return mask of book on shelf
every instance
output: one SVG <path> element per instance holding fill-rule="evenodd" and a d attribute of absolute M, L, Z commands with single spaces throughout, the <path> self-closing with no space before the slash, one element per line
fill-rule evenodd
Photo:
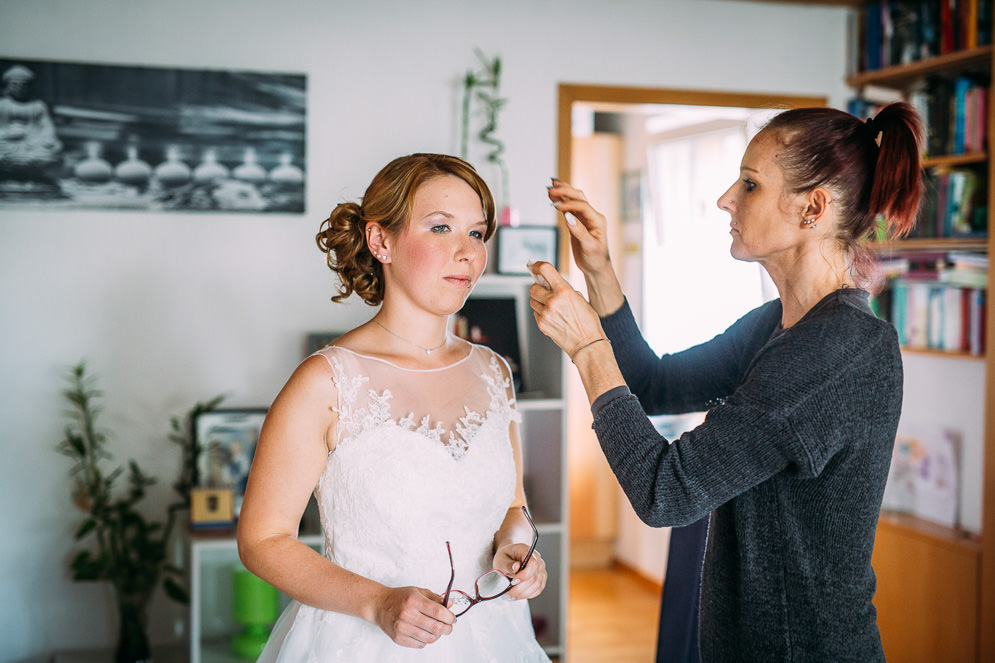
<path fill-rule="evenodd" d="M 989 97 L 990 87 L 987 80 L 973 76 L 962 75 L 951 78 L 940 76 L 932 76 L 918 82 L 903 92 L 873 85 L 862 86 L 858 94 L 847 101 L 846 110 L 852 114 L 865 119 L 873 116 L 888 103 L 904 99 L 914 107 L 922 119 L 925 132 L 927 157 L 940 157 L 944 156 L 985 153 L 987 144 Z"/>
<path fill-rule="evenodd" d="M 907 275 L 894 280 L 883 298 L 881 293 L 876 297 L 878 314 L 889 319 L 896 329 L 899 342 L 904 348 L 969 354 L 978 356 L 984 354 L 985 348 L 984 336 L 987 288 L 963 286 L 937 279 L 927 278 L 917 279 Z M 883 310 L 883 302 L 887 302 L 891 310 Z"/>
<path fill-rule="evenodd" d="M 936 425 L 913 425 L 903 424 L 897 433 L 892 460 L 882 502 L 882 509 L 906 513 L 950 527 L 957 527 L 959 522 L 961 437 L 960 432 Z"/>
<path fill-rule="evenodd" d="M 947 263 L 939 274 L 940 280 L 949 285 L 970 288 L 986 288 L 988 280 L 988 255 L 983 253 L 977 253 L 962 251 L 954 251 L 947 254 Z"/>
<path fill-rule="evenodd" d="M 879 0 L 865 4 L 858 16 L 859 25 L 852 31 L 858 36 L 859 62 L 865 72 L 886 67 L 900 65 L 941 55 L 992 44 L 992 0 Z"/>
<path fill-rule="evenodd" d="M 910 101 L 916 108 L 923 120 L 927 138 L 927 155 L 932 156 L 958 155 L 985 152 L 987 139 L 987 121 L 989 85 L 986 80 L 968 76 L 958 76 L 952 79 L 937 76 L 928 79 L 910 95 Z"/>
<path fill-rule="evenodd" d="M 968 251 L 950 251 L 946 253 L 945 259 L 953 268 L 968 269 L 987 271 L 989 264 L 989 257 L 987 253 Z"/>
<path fill-rule="evenodd" d="M 878 265 L 887 285 L 872 301 L 876 315 L 892 322 L 898 332 L 899 340 L 904 347 L 915 349 L 927 349 L 978 355 L 984 354 L 985 317 L 987 305 L 988 266 L 989 258 L 986 253 L 966 250 L 942 251 L 919 250 L 909 252 L 879 261 Z"/>
<path fill-rule="evenodd" d="M 988 229 L 987 178 L 974 168 L 952 168 L 948 169 L 936 169 L 928 174 L 924 201 L 915 227 L 909 236 L 924 238 L 986 238 Z"/>

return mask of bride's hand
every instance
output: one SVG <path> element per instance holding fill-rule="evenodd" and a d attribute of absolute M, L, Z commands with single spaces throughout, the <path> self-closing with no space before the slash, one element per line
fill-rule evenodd
<path fill-rule="evenodd" d="M 505 545 L 497 549 L 493 560 L 494 568 L 500 570 L 513 578 L 515 585 L 506 595 L 513 599 L 527 599 L 536 597 L 542 592 L 546 584 L 548 576 L 545 563 L 538 550 L 534 550 L 523 570 L 520 565 L 529 549 L 529 545 L 518 543 Z"/>
<path fill-rule="evenodd" d="M 414 587 L 400 587 L 398 588 L 386 588 L 374 610 L 374 621 L 379 628 L 398 645 L 419 649 L 452 632 L 452 625 L 455 619 L 451 611 L 441 605 L 442 597 L 426 589 Z"/>

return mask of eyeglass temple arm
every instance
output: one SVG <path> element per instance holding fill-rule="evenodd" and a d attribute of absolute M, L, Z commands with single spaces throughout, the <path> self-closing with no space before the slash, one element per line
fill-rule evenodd
<path fill-rule="evenodd" d="M 448 552 L 451 569 L 451 576 L 443 597 L 442 604 L 443 606 L 447 606 L 449 597 L 453 586 L 455 575 L 455 571 L 450 542 L 446 541 L 447 552 Z"/>
<path fill-rule="evenodd" d="M 538 542 L 538 531 L 532 518 L 527 508 L 523 505 L 521 509 L 529 523 L 533 531 L 533 541 L 521 565 L 518 570 L 519 572 L 525 568 L 532 556 Z"/>

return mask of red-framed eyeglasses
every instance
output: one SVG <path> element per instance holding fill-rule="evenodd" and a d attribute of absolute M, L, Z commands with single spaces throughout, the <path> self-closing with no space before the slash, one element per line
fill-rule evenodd
<path fill-rule="evenodd" d="M 451 568 L 451 577 L 442 601 L 458 617 L 464 614 L 475 604 L 500 597 L 509 591 L 513 586 L 513 577 L 497 569 L 493 569 L 483 574 L 476 579 L 474 586 L 475 595 L 472 597 L 468 594 L 460 590 L 453 590 L 452 586 L 455 578 L 455 571 L 450 544 L 448 540 L 446 544 Z M 526 507 L 521 508 L 533 531 L 533 539 L 530 547 L 518 571 L 524 569 L 532 556 L 538 541 L 538 531 Z M 449 599 L 453 599 L 453 605 L 449 605 Z"/>

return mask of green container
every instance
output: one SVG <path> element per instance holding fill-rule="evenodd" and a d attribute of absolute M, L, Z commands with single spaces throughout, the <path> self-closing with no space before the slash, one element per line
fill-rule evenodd
<path fill-rule="evenodd" d="M 235 621 L 245 626 L 244 631 L 233 638 L 231 644 L 232 652 L 238 656 L 249 659 L 256 659 L 261 653 L 268 639 L 272 625 L 277 619 L 279 612 L 279 594 L 275 588 L 242 567 L 236 567 L 233 576 L 233 613 Z"/>

